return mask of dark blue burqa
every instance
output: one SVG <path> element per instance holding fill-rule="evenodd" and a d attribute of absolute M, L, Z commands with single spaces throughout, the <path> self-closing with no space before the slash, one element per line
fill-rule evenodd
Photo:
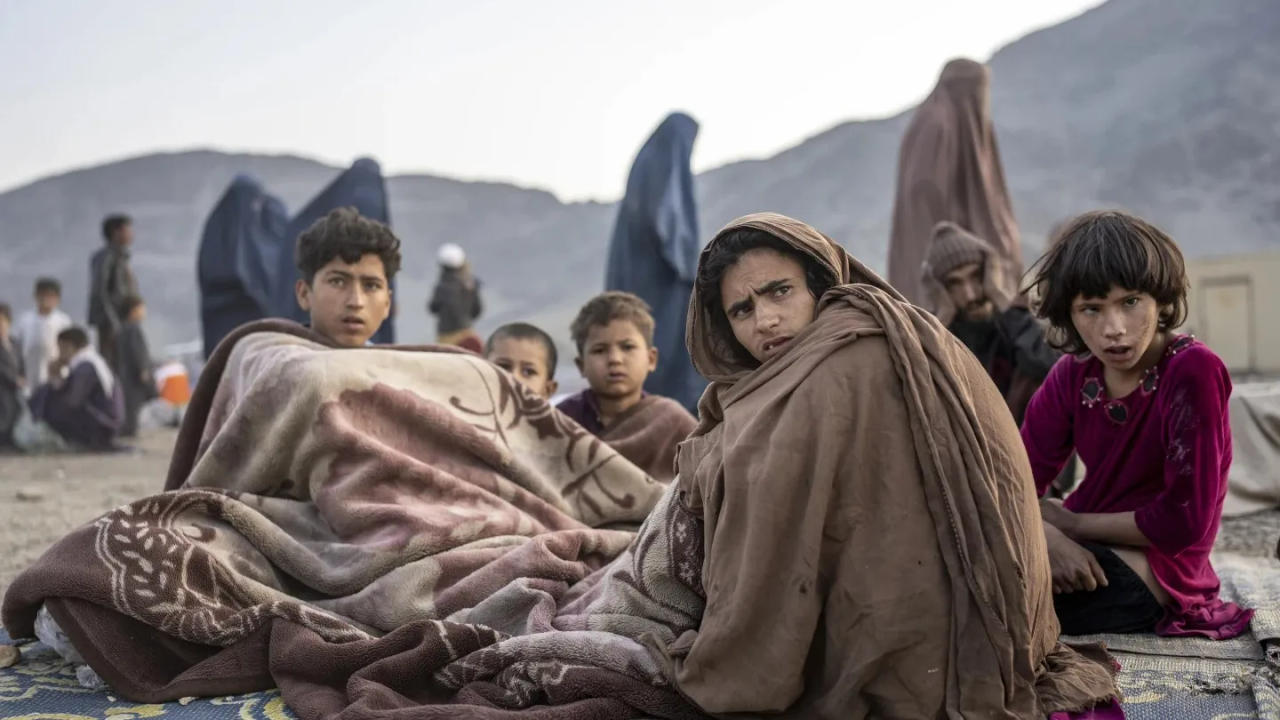
<path fill-rule="evenodd" d="M 357 160 L 309 203 L 289 222 L 287 233 L 289 252 L 281 255 L 278 266 L 280 281 L 276 293 L 276 314 L 302 322 L 308 322 L 307 314 L 296 304 L 295 286 L 299 274 L 296 268 L 293 250 L 298 236 L 316 221 L 335 209 L 352 205 L 364 217 L 390 225 L 389 207 L 385 183 L 378 163 L 368 157 Z M 394 312 L 372 337 L 372 342 L 382 344 L 394 343 Z M 394 293 L 395 283 L 389 285 Z"/>
<path fill-rule="evenodd" d="M 606 269 L 606 289 L 628 291 L 641 297 L 652 306 L 655 322 L 655 343 L 660 355 L 657 371 L 650 375 L 645 386 L 648 392 L 673 398 L 696 414 L 696 404 L 707 382 L 694 370 L 685 343 L 686 317 L 701 248 L 690 159 L 699 124 L 683 112 L 668 115 L 640 150 L 633 164 L 613 232 Z"/>
<path fill-rule="evenodd" d="M 201 296 L 201 314 L 205 358 L 209 356 L 220 340 L 239 325 L 272 315 L 277 269 L 281 255 L 291 255 L 291 248 L 286 248 L 285 238 L 288 216 L 283 202 L 267 193 L 257 181 L 244 175 L 235 178 L 209 216 L 204 226 L 198 258 L 198 280 Z"/>

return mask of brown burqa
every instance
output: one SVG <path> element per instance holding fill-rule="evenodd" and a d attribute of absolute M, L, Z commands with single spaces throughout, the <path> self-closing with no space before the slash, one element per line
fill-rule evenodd
<path fill-rule="evenodd" d="M 717 235 L 746 226 L 768 232 L 829 268 L 842 283 L 822 297 L 817 319 L 793 340 L 789 349 L 755 369 L 739 364 L 729 350 L 731 338 L 717 336 L 696 292 L 691 302 L 686 337 L 696 368 L 713 382 L 700 402 L 700 425 L 679 451 L 679 501 L 703 521 L 705 610 L 699 626 L 663 649 L 679 690 L 707 712 L 785 712 L 796 717 L 1028 718 L 1091 707 L 1117 695 L 1111 662 L 1099 647 L 1075 649 L 1059 644 L 1044 537 L 1028 460 L 1003 400 L 972 355 L 929 314 L 904 302 L 899 294 L 816 229 L 777 214 L 756 214 L 734 221 Z"/>
<path fill-rule="evenodd" d="M 920 271 L 935 223 L 950 220 L 987 241 L 995 250 L 1003 265 L 1000 284 L 1007 296 L 1015 297 L 1023 263 L 1019 235 L 1003 173 L 989 106 L 989 69 L 971 60 L 955 59 L 946 64 L 934 90 L 917 109 L 905 133 L 900 151 L 896 195 L 888 259 L 889 282 L 915 304 L 924 302 L 924 293 L 920 285 Z"/>

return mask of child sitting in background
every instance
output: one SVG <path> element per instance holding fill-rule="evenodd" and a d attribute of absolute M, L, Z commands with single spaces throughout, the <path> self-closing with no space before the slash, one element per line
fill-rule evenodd
<path fill-rule="evenodd" d="M 517 322 L 502 326 L 491 334 L 484 347 L 484 355 L 491 362 L 512 374 L 516 381 L 537 395 L 550 401 L 558 387 L 554 374 L 558 360 L 558 354 L 553 340 L 546 332 L 530 324 Z"/>
<path fill-rule="evenodd" d="M 696 426 L 696 421 L 676 400 L 644 393 L 644 383 L 659 361 L 657 349 L 652 345 L 654 322 L 646 302 L 631 293 L 611 291 L 597 296 L 583 306 L 570 328 L 578 354 L 575 362 L 590 388 L 561 402 L 558 409 L 607 443 L 629 460 L 660 481 L 668 483 L 674 476 L 674 460 L 677 447 Z"/>
<path fill-rule="evenodd" d="M 27 391 L 32 391 L 48 380 L 47 371 L 48 365 L 57 355 L 57 337 L 60 332 L 71 327 L 73 323 L 70 317 L 60 309 L 61 293 L 60 283 L 54 279 L 45 277 L 37 280 L 34 287 L 35 308 L 24 312 L 14 324 L 13 333 L 21 359 Z"/>
<path fill-rule="evenodd" d="M 29 401 L 33 421 L 47 425 L 71 446 L 91 450 L 110 450 L 116 448 L 114 440 L 124 420 L 124 404 L 122 390 L 104 359 L 90 344 L 87 332 L 78 326 L 61 331 L 57 337 L 58 357 L 49 363 L 48 372 L 49 381 L 35 390 Z"/>
<path fill-rule="evenodd" d="M 1164 232 L 1125 212 L 1088 212 L 1065 225 L 1040 263 L 1032 287 L 1040 301 L 1037 313 L 1050 323 L 1050 342 L 1065 352 L 1028 405 L 1022 431 L 1038 492 L 1043 495 L 1074 449 L 1088 469 L 1085 480 L 1065 501 L 1041 500 L 1058 617 L 1064 633 L 1151 632 L 1166 636 L 1199 635 L 1215 639 L 1232 638 L 1248 630 L 1253 611 L 1222 600 L 1210 555 L 1220 524 L 1232 449 L 1227 407 L 1232 384 L 1222 360 L 1192 336 L 1174 333 L 1185 317 L 1188 282 L 1180 249 Z"/>
<path fill-rule="evenodd" d="M 133 437 L 137 435 L 139 411 L 145 404 L 157 397 L 157 390 L 152 369 L 152 362 L 142 325 L 146 315 L 146 308 L 142 299 L 136 296 L 128 296 L 121 302 L 121 313 L 123 321 L 115 341 L 117 378 L 121 384 L 125 405 L 125 419 L 120 431 L 120 437 Z"/>

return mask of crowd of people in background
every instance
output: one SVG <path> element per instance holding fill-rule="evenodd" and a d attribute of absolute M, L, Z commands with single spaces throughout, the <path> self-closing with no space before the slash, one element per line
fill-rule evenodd
<path fill-rule="evenodd" d="M 119 441 L 136 437 L 145 406 L 161 396 L 144 327 L 146 308 L 130 263 L 130 248 L 134 238 L 132 221 L 127 215 L 113 214 L 102 222 L 103 247 L 93 254 L 89 262 L 90 294 L 86 325 L 77 325 L 61 307 L 62 287 L 59 280 L 43 276 L 34 283 L 33 306 L 14 318 L 11 305 L 0 303 L 0 448 L 29 451 L 55 451 L 78 450 L 111 451 L 131 449 Z M 90 327 L 98 342 L 94 348 Z"/>

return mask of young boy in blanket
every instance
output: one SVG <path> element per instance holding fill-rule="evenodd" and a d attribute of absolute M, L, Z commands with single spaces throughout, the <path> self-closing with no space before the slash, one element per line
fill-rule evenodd
<path fill-rule="evenodd" d="M 342 347 L 364 347 L 389 315 L 392 301 L 390 282 L 400 267 L 400 241 L 386 225 L 362 216 L 352 206 L 334 210 L 316 222 L 298 237 L 295 250 L 296 264 L 301 276 L 295 287 L 297 303 L 310 314 L 310 327 Z"/>
<path fill-rule="evenodd" d="M 517 322 L 502 326 L 492 333 L 485 344 L 485 358 L 510 373 L 517 382 L 535 394 L 549 401 L 555 394 L 558 388 L 554 375 L 558 360 L 558 354 L 553 340 L 546 332 L 529 323 Z"/>
<path fill-rule="evenodd" d="M 674 478 L 674 460 L 677 447 L 696 426 L 697 422 L 679 403 L 671 399 L 646 393 L 643 388 L 647 376 L 656 369 L 659 360 L 657 348 L 653 346 L 654 323 L 648 304 L 631 293 L 609 291 L 592 298 L 581 310 L 571 326 L 571 334 L 578 352 L 575 363 L 589 384 L 589 388 L 560 402 L 558 409 L 607 443 L 629 460 L 663 483 Z"/>
<path fill-rule="evenodd" d="M 1036 312 L 1050 323 L 1049 341 L 1064 352 L 1028 405 L 1021 430 L 1038 491 L 1043 495 L 1074 449 L 1087 467 L 1086 479 L 1065 501 L 1041 500 L 1057 614 L 1067 634 L 1149 632 L 1167 636 L 1194 635 L 1223 640 L 1247 631 L 1253 612 L 1219 597 L 1220 582 L 1209 560 L 1221 519 L 1232 449 L 1227 407 L 1232 383 L 1222 360 L 1195 337 L 1174 333 L 1186 316 L 1188 283 L 1181 251 L 1165 233 L 1141 219 L 1118 211 L 1091 212 L 1070 221 L 1059 233 L 1038 268 L 1032 286 L 1040 301 Z"/>

